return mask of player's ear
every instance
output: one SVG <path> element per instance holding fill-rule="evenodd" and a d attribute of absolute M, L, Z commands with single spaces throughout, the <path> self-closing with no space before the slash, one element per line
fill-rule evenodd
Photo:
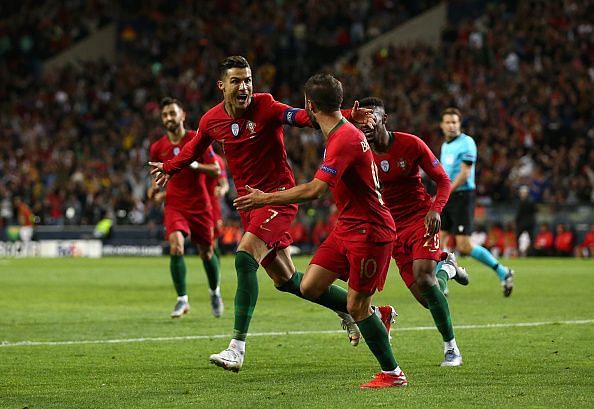
<path fill-rule="evenodd" d="M 382 117 L 382 121 L 384 124 L 387 123 L 388 115 L 387 113 L 384 113 Z"/>
<path fill-rule="evenodd" d="M 219 90 L 223 91 L 224 86 L 223 81 L 219 80 L 217 82 L 217 86 L 219 89 Z"/>

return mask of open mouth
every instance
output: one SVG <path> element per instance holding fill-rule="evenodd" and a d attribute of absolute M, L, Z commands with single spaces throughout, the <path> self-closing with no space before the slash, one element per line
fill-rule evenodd
<path fill-rule="evenodd" d="M 238 102 L 242 104 L 244 104 L 248 99 L 248 94 L 238 94 L 237 97 Z"/>

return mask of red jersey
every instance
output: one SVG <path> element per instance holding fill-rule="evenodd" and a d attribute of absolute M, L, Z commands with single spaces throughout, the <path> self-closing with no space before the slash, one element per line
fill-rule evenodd
<path fill-rule="evenodd" d="M 343 241 L 392 242 L 395 238 L 395 229 L 394 222 L 387 207 L 384 206 L 377 179 L 377 171 L 369 145 L 362 132 L 343 118 L 328 135 L 323 162 L 314 177 L 325 182 L 329 185 L 335 200 L 338 212 L 338 220 L 334 231 Z"/>
<path fill-rule="evenodd" d="M 206 186 L 206 176 L 203 172 L 199 172 L 189 167 L 182 170 L 178 173 L 172 176 L 166 186 L 166 191 L 165 202 L 167 206 L 195 211 L 200 210 L 211 210 L 210 200 Z M 151 161 L 165 162 L 178 156 L 182 150 L 196 135 L 196 131 L 188 131 L 177 144 L 172 143 L 166 134 L 150 146 L 150 157 Z M 207 164 L 215 163 L 214 152 L 210 147 L 198 161 Z"/>
<path fill-rule="evenodd" d="M 213 151 L 214 159 L 216 163 L 218 163 L 220 170 L 220 175 L 213 177 L 207 177 L 206 180 L 207 190 L 212 202 L 218 201 L 219 197 L 215 195 L 215 190 L 218 185 L 221 178 L 227 178 L 226 167 L 225 162 L 223 158 L 217 154 Z"/>
<path fill-rule="evenodd" d="M 383 197 L 393 217 L 397 227 L 404 225 L 411 221 L 411 216 L 419 213 L 426 214 L 430 209 L 440 213 L 447 202 L 449 198 L 451 183 L 445 171 L 439 161 L 424 142 L 415 135 L 399 132 L 390 132 L 391 142 L 387 152 L 382 154 L 373 152 L 374 159 L 378 167 L 379 179 L 381 183 Z M 426 191 L 421 179 L 420 168 L 437 184 L 437 194 L 434 201 Z"/>
<path fill-rule="evenodd" d="M 590 247 L 594 246 L 594 232 L 591 231 L 587 233 L 582 243 L 582 246 L 585 247 Z"/>
<path fill-rule="evenodd" d="M 224 151 L 239 196 L 246 195 L 245 185 L 268 192 L 280 189 L 293 187 L 295 183 L 293 173 L 288 163 L 284 142 L 282 125 L 286 124 L 303 127 L 312 125 L 305 110 L 293 108 L 274 99 L 269 93 L 255 93 L 249 106 L 242 117 L 235 119 L 229 116 L 225 110 L 223 101 L 208 111 L 200 120 L 198 134 L 182 151 L 175 159 L 164 163 L 163 168 L 166 173 L 177 172 L 189 164 L 198 156 L 215 140 L 219 141 Z"/>

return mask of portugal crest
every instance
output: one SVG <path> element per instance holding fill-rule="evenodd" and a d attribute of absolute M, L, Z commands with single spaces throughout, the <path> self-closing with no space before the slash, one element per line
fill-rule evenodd
<path fill-rule="evenodd" d="M 398 163 L 399 166 L 403 171 L 406 170 L 407 166 L 407 162 L 404 158 L 400 158 L 399 162 Z"/>
<path fill-rule="evenodd" d="M 255 123 L 251 121 L 247 121 L 247 125 L 246 126 L 248 130 L 249 130 L 251 134 L 255 134 L 256 132 L 256 125 Z"/>
<path fill-rule="evenodd" d="M 239 134 L 239 124 L 235 123 L 234 122 L 231 126 L 231 131 L 234 137 L 237 137 Z"/>
<path fill-rule="evenodd" d="M 380 163 L 380 168 L 381 168 L 383 172 L 387 173 L 389 171 L 390 167 L 389 162 L 386 160 L 382 160 Z"/>

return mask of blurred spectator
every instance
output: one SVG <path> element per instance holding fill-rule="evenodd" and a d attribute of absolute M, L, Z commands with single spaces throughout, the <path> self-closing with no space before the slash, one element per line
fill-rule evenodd
<path fill-rule="evenodd" d="M 157 102 L 166 93 L 188 101 L 188 123 L 196 123 L 201 114 L 220 101 L 216 65 L 228 53 L 244 53 L 254 67 L 254 91 L 270 91 L 281 101 L 302 106 L 302 80 L 341 56 L 438 2 L 340 1 L 321 6 L 309 0 L 292 2 L 235 0 L 226 2 L 166 2 L 158 0 L 139 7 L 135 2 L 55 2 L 9 3 L 0 19 L 0 210 L 2 220 L 12 218 L 12 200 L 18 195 L 29 204 L 41 224 L 97 224 L 102 210 L 115 212 L 118 223 L 158 223 L 160 210 L 146 202 L 146 151 L 151 141 L 161 135 Z M 471 7 L 479 17 L 449 22 L 443 33 L 441 47 L 418 45 L 398 47 L 383 46 L 367 57 L 323 68 L 334 72 L 344 84 L 346 105 L 367 94 L 382 97 L 392 111 L 388 126 L 420 135 L 435 152 L 441 143 L 437 125 L 439 112 L 446 106 L 456 105 L 466 113 L 463 126 L 477 141 L 480 157 L 477 163 L 477 193 L 495 203 L 508 203 L 519 186 L 528 186 L 533 203 L 573 204 L 594 202 L 594 98 L 594 32 L 587 16 L 593 13 L 592 1 L 576 0 L 569 2 L 520 2 L 507 10 L 503 2 L 490 2 L 487 7 Z M 65 49 L 110 21 L 117 22 L 119 51 L 116 62 L 83 62 L 57 69 L 40 78 L 40 61 Z M 287 153 L 299 182 L 311 179 L 323 150 L 323 142 L 318 132 L 291 128 L 286 134 Z M 324 239 L 323 228 L 316 225 L 312 240 Z M 518 235 L 527 228 L 516 219 Z M 316 206 L 324 209 L 328 204 L 320 200 Z"/>
<path fill-rule="evenodd" d="M 111 238 L 113 229 L 113 216 L 108 212 L 102 209 L 101 214 L 101 218 L 94 228 L 93 235 L 94 239 L 99 239 L 103 241 L 107 241 Z"/>
<path fill-rule="evenodd" d="M 487 235 L 487 240 L 484 246 L 490 250 L 494 257 L 499 257 L 504 254 L 505 244 L 505 240 L 503 226 L 499 223 L 493 223 L 489 229 Z"/>
<path fill-rule="evenodd" d="M 519 202 L 517 208 L 515 219 L 516 231 L 518 238 L 522 233 L 526 232 L 530 241 L 532 241 L 536 225 L 536 220 L 537 208 L 531 199 L 529 193 L 529 188 L 524 185 L 519 188 Z"/>
<path fill-rule="evenodd" d="M 568 257 L 573 255 L 574 251 L 574 236 L 573 232 L 569 229 L 567 225 L 563 223 L 559 223 L 556 227 L 556 233 L 555 237 L 554 242 L 555 255 L 563 257 Z"/>
<path fill-rule="evenodd" d="M 304 225 L 299 219 L 300 218 L 295 218 L 290 228 L 289 232 L 293 240 L 293 245 L 298 247 L 302 251 L 309 251 L 311 247 L 311 243 Z"/>
<path fill-rule="evenodd" d="M 13 203 L 17 220 L 19 226 L 19 236 L 22 241 L 27 242 L 31 240 L 33 235 L 33 228 L 34 216 L 31 210 L 27 204 L 18 196 L 16 196 Z"/>
<path fill-rule="evenodd" d="M 575 251 L 575 256 L 579 258 L 590 258 L 594 257 L 594 223 L 590 225 L 590 230 L 586 234 L 581 244 L 577 245 Z"/>
<path fill-rule="evenodd" d="M 505 225 L 504 238 L 504 248 L 503 257 L 518 257 L 518 245 L 517 234 L 516 229 L 513 223 L 509 223 Z"/>
<path fill-rule="evenodd" d="M 219 247 L 222 254 L 234 253 L 240 240 L 241 240 L 242 234 L 240 226 L 239 221 L 234 219 L 229 219 L 224 225 L 222 229 L 222 233 L 219 239 Z"/>
<path fill-rule="evenodd" d="M 541 223 L 540 227 L 535 238 L 533 247 L 534 251 L 534 255 L 539 256 L 552 256 L 554 248 L 554 239 L 553 234 L 549 227 L 548 223 Z"/>

